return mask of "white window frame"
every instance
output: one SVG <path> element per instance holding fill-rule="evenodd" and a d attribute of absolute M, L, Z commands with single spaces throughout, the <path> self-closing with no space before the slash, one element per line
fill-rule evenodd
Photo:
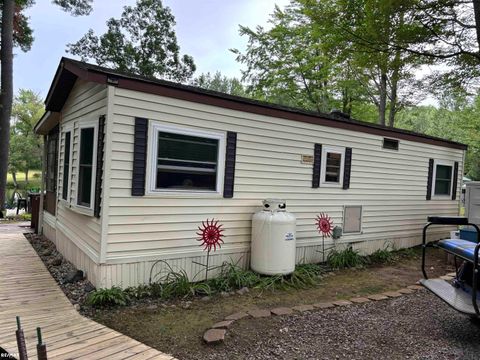
<path fill-rule="evenodd" d="M 432 193 L 431 197 L 434 198 L 443 199 L 447 199 L 452 197 L 452 187 L 454 186 L 453 182 L 454 176 L 454 169 L 455 169 L 453 161 L 438 160 L 434 160 L 432 179 Z M 441 195 L 436 195 L 435 193 L 436 179 L 437 169 L 437 165 L 450 166 L 452 170 L 451 172 L 450 185 L 450 190 L 448 196 L 447 194 Z"/>
<path fill-rule="evenodd" d="M 147 158 L 147 174 L 146 193 L 149 195 L 169 195 L 180 196 L 185 195 L 212 196 L 219 197 L 223 196 L 223 191 L 226 143 L 226 136 L 225 132 L 218 132 L 201 130 L 197 129 L 163 124 L 157 121 L 150 121 L 148 138 L 149 140 Z M 172 189 L 156 189 L 158 138 L 159 132 L 166 132 L 183 135 L 201 137 L 218 140 L 217 169 L 216 190 L 194 190 Z"/>
<path fill-rule="evenodd" d="M 73 164 L 73 156 L 74 134 L 74 129 L 72 124 L 68 124 L 63 126 L 61 136 L 62 136 L 61 140 L 63 141 L 64 148 L 63 153 L 62 164 L 60 165 L 62 170 L 62 192 L 59 196 L 59 199 L 63 202 L 70 203 L 71 199 L 71 184 Z M 66 134 L 70 131 L 70 139 L 69 160 L 70 158 L 69 165 L 69 172 L 67 181 L 68 181 L 67 197 L 65 200 L 63 197 L 63 190 L 65 186 L 64 179 L 64 169 L 65 155 L 66 147 L 65 149 Z"/>
<path fill-rule="evenodd" d="M 78 141 L 76 165 L 76 181 L 75 202 L 74 206 L 81 211 L 88 215 L 93 215 L 94 202 L 95 194 L 95 187 L 97 159 L 98 130 L 98 120 L 91 120 L 87 121 L 81 120 L 78 123 Z M 79 177 L 80 168 L 81 134 L 81 130 L 87 128 L 94 128 L 94 137 L 93 142 L 94 146 L 92 158 L 92 172 L 91 187 L 90 206 L 86 206 L 78 204 L 79 184 L 80 184 Z"/>
<path fill-rule="evenodd" d="M 345 147 L 327 146 L 322 146 L 321 169 L 320 179 L 322 187 L 342 187 L 343 185 L 344 166 L 345 156 Z M 326 176 L 327 158 L 327 153 L 333 153 L 341 155 L 340 172 L 339 177 L 339 182 L 331 182 L 325 180 Z"/>

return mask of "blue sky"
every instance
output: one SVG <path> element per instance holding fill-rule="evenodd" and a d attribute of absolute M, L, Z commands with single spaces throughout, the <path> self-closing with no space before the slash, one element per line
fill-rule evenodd
<path fill-rule="evenodd" d="M 228 49 L 233 48 L 244 48 L 247 40 L 238 34 L 238 24 L 253 27 L 257 25 L 267 25 L 268 18 L 275 4 L 284 7 L 290 0 L 164 0 L 162 4 L 171 8 L 176 20 L 176 32 L 181 51 L 194 57 L 197 67 L 197 73 L 221 71 L 224 75 L 240 77 L 241 65 L 235 61 L 235 56 Z M 106 20 L 111 17 L 120 17 L 123 6 L 135 4 L 135 0 L 94 0 L 94 11 L 89 17 L 72 17 L 62 11 L 48 0 L 38 0 L 36 4 L 28 11 L 35 38 L 31 51 L 23 54 L 19 49 L 15 49 L 14 68 L 14 85 L 15 91 L 21 88 L 31 89 L 39 93 L 42 97 L 46 95 L 61 56 L 72 56 L 65 52 L 66 44 L 76 42 L 91 28 L 99 35 L 106 30 Z"/>

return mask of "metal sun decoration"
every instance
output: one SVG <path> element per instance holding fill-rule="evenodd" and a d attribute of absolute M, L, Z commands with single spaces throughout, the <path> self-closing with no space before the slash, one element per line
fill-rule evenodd
<path fill-rule="evenodd" d="M 224 242 L 222 238 L 224 235 L 223 233 L 224 229 L 222 224 L 219 224 L 219 221 L 212 218 L 212 220 L 207 219 L 206 221 L 202 221 L 202 226 L 198 226 L 198 230 L 199 230 L 196 234 L 199 236 L 196 241 L 201 241 L 200 247 L 202 245 L 207 252 L 207 256 L 206 265 L 198 264 L 206 267 L 206 280 L 208 279 L 209 263 L 209 258 L 211 250 L 215 251 L 221 248 L 221 246 Z"/>
<path fill-rule="evenodd" d="M 326 249 L 325 248 L 325 237 L 330 237 L 332 236 L 333 226 L 333 220 L 327 215 L 329 214 L 323 213 L 323 212 L 316 216 L 315 222 L 317 229 L 319 233 L 322 237 L 322 261 L 325 262 L 325 251 L 330 249 L 333 247 Z"/>

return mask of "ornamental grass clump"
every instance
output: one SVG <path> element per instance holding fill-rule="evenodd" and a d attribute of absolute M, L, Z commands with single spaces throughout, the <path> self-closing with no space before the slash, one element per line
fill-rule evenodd
<path fill-rule="evenodd" d="M 359 254 L 358 250 L 355 250 L 350 246 L 343 250 L 333 249 L 329 254 L 327 258 L 327 262 L 328 266 L 334 269 L 352 268 L 356 267 L 360 267 L 366 264 L 366 259 Z"/>

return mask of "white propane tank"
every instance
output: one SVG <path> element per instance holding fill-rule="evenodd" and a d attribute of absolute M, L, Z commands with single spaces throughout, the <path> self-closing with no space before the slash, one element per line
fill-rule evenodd
<path fill-rule="evenodd" d="M 285 201 L 277 199 L 267 199 L 263 201 L 263 210 L 254 214 L 252 218 L 251 264 L 251 269 L 258 273 L 268 275 L 283 275 L 292 273 L 295 269 L 296 247 L 296 219 L 294 215 L 286 211 L 286 205 Z"/>

